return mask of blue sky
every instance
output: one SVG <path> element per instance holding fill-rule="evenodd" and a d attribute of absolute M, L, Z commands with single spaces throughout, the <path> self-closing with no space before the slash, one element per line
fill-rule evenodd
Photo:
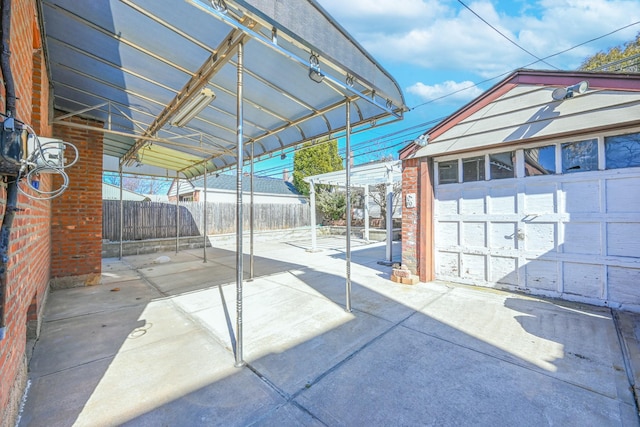
<path fill-rule="evenodd" d="M 511 40 L 530 53 L 525 52 L 507 40 L 456 0 L 317 0 L 320 5 L 362 45 L 398 82 L 410 110 L 402 122 L 371 130 L 353 137 L 352 144 L 356 147 L 355 164 L 373 160 L 383 153 L 393 153 L 397 157 L 398 143 L 421 134 L 433 125 L 420 125 L 445 117 L 458 109 L 498 82 L 512 71 L 522 67 L 545 69 L 575 70 L 587 56 L 634 39 L 640 28 L 640 0 L 558 0 L 464 1 L 465 5 Z M 292 155 L 283 162 L 272 161 L 256 163 L 256 172 L 263 170 L 265 175 L 280 176 L 282 167 L 291 169 Z M 529 65 L 533 62 L 612 32 L 626 26 L 630 27 L 541 62 Z M 478 86 L 452 94 L 487 79 L 491 80 Z M 404 131 L 415 126 L 414 130 Z"/>

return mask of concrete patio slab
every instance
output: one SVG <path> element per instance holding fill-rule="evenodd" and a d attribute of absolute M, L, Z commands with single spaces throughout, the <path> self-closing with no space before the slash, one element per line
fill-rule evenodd
<path fill-rule="evenodd" d="M 602 426 L 607 425 L 637 425 L 637 417 L 634 407 L 529 369 L 518 366 L 473 350 L 399 326 L 376 341 L 298 396 L 295 400 L 328 425 L 478 425 L 482 426 L 497 425 L 526 426 L 557 425 Z"/>
<path fill-rule="evenodd" d="M 142 279 L 130 280 L 124 277 L 120 282 L 110 281 L 101 285 L 82 288 L 75 288 L 67 289 L 62 292 L 55 291 L 50 293 L 46 307 L 45 320 L 50 321 L 75 317 L 84 315 L 146 304 L 153 299 L 162 296 L 159 292 Z"/>
<path fill-rule="evenodd" d="M 243 367 L 235 368 L 237 291 L 235 284 L 235 259 L 229 248 L 207 248 L 219 257 L 204 264 L 201 251 L 185 251 L 164 264 L 154 264 L 158 254 L 104 260 L 111 275 L 102 286 L 51 291 L 42 331 L 30 363 L 31 384 L 20 426 L 121 425 L 291 426 L 342 425 L 640 425 L 633 391 L 640 371 L 639 316 L 602 308 L 440 282 L 407 286 L 389 281 L 390 268 L 377 263 L 384 258 L 385 243 L 357 246 L 352 253 L 352 312 L 345 312 L 345 275 L 344 249 L 333 238 L 321 253 L 306 252 L 303 242 L 263 242 L 256 246 L 256 278 L 243 284 Z"/>
<path fill-rule="evenodd" d="M 410 318 L 402 325 L 426 334 L 526 367 L 608 396 L 632 403 L 632 397 L 628 392 L 629 383 L 626 377 L 621 349 L 609 309 L 547 301 L 478 288 L 454 287 L 435 304 L 428 305 Z M 464 310 L 465 316 L 452 316 L 450 311 Z"/>

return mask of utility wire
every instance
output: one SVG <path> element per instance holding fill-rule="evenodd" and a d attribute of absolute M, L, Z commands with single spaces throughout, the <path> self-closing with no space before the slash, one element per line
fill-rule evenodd
<path fill-rule="evenodd" d="M 548 59 L 557 56 L 582 46 L 606 37 L 633 26 L 640 24 L 639 20 L 599 36 L 547 56 L 540 58 L 525 50 L 529 54 L 535 57 L 536 60 L 518 68 L 526 68 L 539 62 L 543 62 L 557 69 L 545 61 Z M 413 129 L 421 128 L 440 121 L 444 118 L 439 118 L 418 124 L 411 127 L 380 136 L 375 138 L 358 143 L 352 147 L 355 152 L 362 146 L 373 142 L 378 143 L 384 143 L 397 138 L 390 138 L 390 137 L 408 132 Z M 411 111 L 437 101 L 469 89 L 476 87 L 514 72 L 514 69 L 476 83 L 422 103 L 410 108 Z M 257 172 L 266 177 L 280 175 L 283 164 Z M 359 157 L 365 155 L 390 149 L 407 141 L 405 141 L 386 147 L 354 155 L 353 157 Z M 515 44 L 514 42 L 509 39 L 492 26 L 461 1 L 457 0 L 464 6 L 508 40 Z M 299 151 L 308 147 L 299 147 L 291 151 L 293 152 Z M 264 171 L 269 173 L 264 175 Z"/>
<path fill-rule="evenodd" d="M 478 18 L 487 25 L 504 38 L 511 43 L 526 53 L 534 57 L 539 61 L 544 63 L 557 70 L 560 69 L 559 68 L 547 62 L 543 59 L 539 57 L 512 40 L 494 26 L 487 21 L 472 9 L 468 6 L 461 0 L 457 1 Z"/>
<path fill-rule="evenodd" d="M 397 140 L 399 138 L 404 138 L 408 134 L 415 132 L 419 132 L 422 133 L 422 129 L 429 125 L 440 122 L 445 117 L 440 117 L 399 130 L 353 144 L 351 148 L 353 152 L 368 148 L 373 143 L 382 144 Z M 279 174 L 283 167 L 289 166 L 291 162 L 286 163 L 288 164 L 282 164 L 258 171 L 261 175 L 265 172 L 269 172 L 276 171 L 276 174 Z M 357 157 L 385 150 L 394 147 L 383 147 L 358 154 L 353 157 Z M 294 153 L 309 148 L 309 146 L 300 146 L 292 150 L 286 153 L 288 154 Z M 328 139 L 328 140 L 319 144 L 311 145 L 314 147 L 331 141 L 333 139 Z M 339 153 L 344 157 L 345 152 L 342 148 Z M 405 138 L 402 142 L 406 142 Z"/>
<path fill-rule="evenodd" d="M 537 63 L 570 51 L 582 46 L 606 37 L 633 26 L 640 24 L 640 21 L 636 21 L 597 37 L 591 39 L 563 50 L 544 57 L 538 60 L 529 63 L 518 68 L 526 68 Z M 466 90 L 470 89 L 512 73 L 516 70 L 514 69 L 476 83 L 441 96 L 422 103 L 410 108 L 410 112 L 416 109 Z"/>
<path fill-rule="evenodd" d="M 619 28 L 603 35 L 594 38 L 574 46 L 553 54 L 541 59 L 545 60 L 577 48 L 584 45 L 603 38 L 633 26 L 640 24 L 640 20 L 632 23 Z M 523 67 L 526 67 L 534 64 L 539 61 L 535 61 Z"/>

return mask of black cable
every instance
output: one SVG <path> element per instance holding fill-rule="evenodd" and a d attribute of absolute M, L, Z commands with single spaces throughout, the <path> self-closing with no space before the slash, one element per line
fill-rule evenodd
<path fill-rule="evenodd" d="M 562 54 L 592 42 L 606 37 L 633 26 L 640 24 L 640 20 L 616 29 L 600 36 L 596 37 L 553 54 L 541 58 L 542 61 Z M 512 73 L 516 70 L 515 69 L 503 73 L 494 77 L 489 78 L 469 86 L 431 100 L 421 103 L 409 109 L 411 111 L 439 100 L 478 86 L 482 84 L 499 78 Z M 518 68 L 526 68 L 541 61 L 537 60 L 520 67 Z"/>
<path fill-rule="evenodd" d="M 17 178 L 8 178 L 7 182 L 5 210 L 0 229 L 0 342 L 4 339 L 6 334 L 8 286 L 8 266 L 10 259 L 10 240 L 13 222 L 17 209 L 18 189 Z M 10 61 L 11 0 L 2 0 L 1 13 L 2 51 L 0 55 L 0 66 L 5 86 L 5 111 L 14 118 L 16 114 L 16 101 L 15 86 Z"/>
<path fill-rule="evenodd" d="M 546 64 L 555 69 L 559 70 L 559 68 L 547 62 L 518 44 L 512 40 L 496 28 L 463 2 L 460 0 L 458 2 L 477 17 L 487 25 L 508 41 L 523 51 L 532 56 L 538 60 L 538 62 L 542 62 Z"/>

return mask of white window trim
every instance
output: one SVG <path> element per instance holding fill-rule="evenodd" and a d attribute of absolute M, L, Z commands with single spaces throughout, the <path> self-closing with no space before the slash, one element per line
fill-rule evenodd
<path fill-rule="evenodd" d="M 483 150 L 476 150 L 434 157 L 435 171 L 435 181 L 436 185 L 448 185 L 454 183 L 440 184 L 438 174 L 438 163 L 455 160 L 458 160 L 458 184 L 464 183 L 463 178 L 463 159 L 478 157 L 484 157 L 485 161 L 485 181 L 491 181 L 490 170 L 489 155 L 491 154 L 515 151 L 516 155 L 516 171 L 515 178 L 533 178 L 525 176 L 524 159 L 524 149 L 537 148 L 549 146 L 555 146 L 555 175 L 563 175 L 562 170 L 562 144 L 596 139 L 598 151 L 598 171 L 606 171 L 606 167 L 605 138 L 613 136 L 640 133 L 640 127 L 632 127 L 625 129 L 615 129 L 604 132 L 588 133 L 571 137 L 560 137 L 547 140 L 518 145 L 511 144 Z M 578 173 L 593 172 L 593 171 L 578 172 Z"/>

